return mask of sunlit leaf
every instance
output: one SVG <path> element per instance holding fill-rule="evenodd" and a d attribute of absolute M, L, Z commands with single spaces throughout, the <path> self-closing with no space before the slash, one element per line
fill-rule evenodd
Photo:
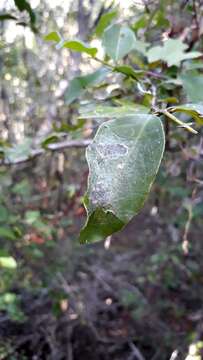
<path fill-rule="evenodd" d="M 83 243 L 98 241 L 119 230 L 131 220 L 133 216 L 139 212 L 145 201 L 158 170 L 163 153 L 165 141 L 163 127 L 159 118 L 155 116 L 143 114 L 128 117 L 124 117 L 104 123 L 100 127 L 92 143 L 87 150 L 87 159 L 89 167 L 89 171 L 88 188 L 85 203 L 88 214 L 87 222 L 80 235 L 80 241 Z"/>
<path fill-rule="evenodd" d="M 112 21 L 117 15 L 117 11 L 116 9 L 112 11 L 102 15 L 101 18 L 100 18 L 95 30 L 95 34 L 98 36 L 101 36 L 106 27 L 109 26 Z"/>
<path fill-rule="evenodd" d="M 145 25 L 146 27 L 148 21 L 148 17 L 147 14 L 142 15 L 137 21 L 136 19 L 136 22 L 132 25 L 134 26 L 132 26 L 135 31 L 139 30 L 140 29 L 145 28 Z"/>
<path fill-rule="evenodd" d="M 136 39 L 134 33 L 129 27 L 117 24 L 115 24 L 110 26 L 104 31 L 103 35 L 103 39 L 102 43 L 107 54 L 116 62 L 121 59 L 126 55 L 133 49 Z"/>
<path fill-rule="evenodd" d="M 17 263 L 15 259 L 14 258 L 10 256 L 6 257 L 1 257 L 0 255 L 0 268 L 14 269 L 17 267 Z"/>
<path fill-rule="evenodd" d="M 46 41 L 52 41 L 57 42 L 57 43 L 61 41 L 61 37 L 58 32 L 52 32 L 48 34 L 44 37 L 45 42 Z"/>
<path fill-rule="evenodd" d="M 67 48 L 73 51 L 79 52 L 82 53 L 86 53 L 94 57 L 95 56 L 97 52 L 97 48 L 93 47 L 91 47 L 88 45 L 87 45 L 80 41 L 74 40 L 70 40 L 72 41 L 67 41 L 63 42 L 61 47 L 63 48 Z"/>
<path fill-rule="evenodd" d="M 188 46 L 181 41 L 183 40 L 177 39 L 169 39 L 164 42 L 162 46 L 156 46 L 151 48 L 147 53 L 148 61 L 151 63 L 160 60 L 167 63 L 168 66 L 176 65 L 179 66 L 181 62 L 182 61 L 188 59 L 196 58 L 202 55 L 201 53 L 197 51 L 185 52 L 187 50 Z"/>

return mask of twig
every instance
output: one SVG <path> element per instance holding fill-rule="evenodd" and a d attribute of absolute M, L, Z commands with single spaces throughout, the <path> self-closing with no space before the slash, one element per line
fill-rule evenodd
<path fill-rule="evenodd" d="M 45 153 L 46 153 L 47 150 L 52 151 L 56 151 L 63 150 L 67 148 L 83 148 L 88 146 L 91 142 L 91 140 L 89 139 L 87 140 L 68 140 L 58 143 L 53 144 L 49 144 L 46 149 L 40 148 L 41 149 L 32 150 L 28 156 L 23 156 L 16 159 L 12 161 L 6 160 L 8 159 L 3 159 L 0 163 L 0 165 L 13 165 L 23 163 L 31 160 L 36 157 Z"/>
<path fill-rule="evenodd" d="M 173 353 L 171 355 L 170 359 L 168 360 L 173 360 L 177 359 L 178 354 L 178 350 L 177 350 L 173 351 Z"/>
<path fill-rule="evenodd" d="M 187 124 L 183 122 L 177 118 L 172 114 L 166 110 L 161 110 L 158 112 L 163 114 L 171 120 L 175 122 L 177 124 L 184 128 L 190 132 L 194 134 L 197 134 L 198 132 L 192 128 L 192 127 Z"/>
<path fill-rule="evenodd" d="M 145 360 L 145 359 L 138 348 L 133 344 L 135 343 L 129 343 L 129 345 L 132 351 L 132 353 L 129 359 L 130 360 Z"/>

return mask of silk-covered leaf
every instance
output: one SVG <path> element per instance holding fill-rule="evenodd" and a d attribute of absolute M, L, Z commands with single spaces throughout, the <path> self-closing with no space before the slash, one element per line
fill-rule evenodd
<path fill-rule="evenodd" d="M 101 105 L 94 106 L 94 105 L 90 107 L 86 106 L 80 108 L 80 117 L 84 119 L 87 118 L 117 118 L 129 116 L 135 116 L 133 115 L 138 114 L 142 113 L 145 114 L 149 113 L 150 109 L 140 104 L 128 105 L 117 106 Z"/>
<path fill-rule="evenodd" d="M 202 92 L 203 86 L 203 75 L 198 73 L 194 74 L 192 71 L 188 71 L 188 72 L 180 76 L 180 81 L 181 79 L 182 84 L 187 96 L 188 100 L 194 102 L 203 102 L 203 90 Z"/>
<path fill-rule="evenodd" d="M 109 26 L 112 21 L 117 15 L 117 11 L 116 9 L 112 11 L 104 14 L 101 16 L 95 30 L 95 34 L 98 36 L 101 36 L 107 26 Z"/>
<path fill-rule="evenodd" d="M 122 25 L 118 24 L 114 24 L 105 29 L 103 36 L 102 43 L 105 50 L 106 54 L 110 57 L 116 62 L 120 60 L 132 50 L 135 42 L 136 40 L 134 33 L 129 27 Z"/>
<path fill-rule="evenodd" d="M 104 80 L 107 75 L 109 74 L 110 70 L 106 68 L 101 68 L 96 71 L 90 74 L 84 76 L 80 76 L 76 77 L 72 80 L 71 80 L 68 88 L 64 95 L 66 103 L 69 104 L 71 103 L 82 95 L 88 88 L 88 87 L 96 85 Z"/>
<path fill-rule="evenodd" d="M 164 45 L 152 47 L 147 53 L 148 60 L 150 63 L 155 62 L 160 60 L 167 63 L 168 67 L 174 65 L 179 66 L 181 62 L 183 60 L 196 58 L 202 55 L 201 53 L 197 51 L 185 52 L 187 50 L 188 46 L 179 39 L 168 39 L 162 44 Z"/>
<path fill-rule="evenodd" d="M 82 53 L 87 53 L 87 54 L 92 56 L 93 57 L 95 56 L 97 52 L 97 48 L 93 47 L 91 47 L 88 45 L 80 41 L 74 40 L 70 40 L 72 41 L 64 41 L 61 46 L 63 48 L 67 48 L 73 51 L 79 52 Z"/>
<path fill-rule="evenodd" d="M 190 103 L 192 104 L 186 104 L 172 107 L 171 109 L 170 107 L 170 111 L 175 112 L 181 112 L 185 113 L 194 119 L 199 125 L 203 125 L 203 104 L 194 104 Z"/>
<path fill-rule="evenodd" d="M 121 229 L 140 211 L 146 199 L 159 167 L 163 154 L 165 141 L 163 127 L 159 118 L 153 115 L 141 114 L 120 118 L 103 123 L 100 127 L 92 143 L 88 148 L 86 153 L 89 169 L 88 188 L 85 203 L 88 218 L 85 226 L 82 230 L 80 236 L 80 241 L 83 243 L 98 241 L 103 239 L 107 236 Z"/>
<path fill-rule="evenodd" d="M 8 221 L 9 215 L 9 213 L 6 207 L 2 205 L 0 205 L 0 223 L 6 223 L 4 222 Z"/>

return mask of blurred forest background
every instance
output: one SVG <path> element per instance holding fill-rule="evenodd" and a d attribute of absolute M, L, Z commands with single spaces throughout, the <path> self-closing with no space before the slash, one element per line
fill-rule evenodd
<path fill-rule="evenodd" d="M 166 150 L 162 164 L 151 194 L 143 210 L 123 231 L 99 243 L 88 245 L 79 245 L 78 234 L 85 220 L 83 201 L 87 181 L 88 169 L 85 158 L 85 150 L 101 121 L 78 119 L 80 108 L 103 103 L 126 106 L 137 104 L 151 107 L 157 95 L 159 105 L 171 106 L 185 101 L 203 103 L 203 70 L 202 57 L 173 64 L 178 48 L 170 50 L 168 55 L 172 57 L 172 66 L 166 61 L 149 61 L 145 55 L 146 44 L 158 45 L 169 38 L 179 39 L 186 44 L 186 53 L 193 51 L 203 52 L 203 2 L 199 0 L 133 0 L 112 1 L 92 0 L 40 0 L 21 1 L 1 0 L 0 8 L 0 190 L 0 359 L 17 360 L 111 360 L 203 360 L 203 187 L 203 140 L 200 127 L 196 136 L 165 122 Z M 100 39 L 104 28 L 113 21 L 128 24 L 138 40 L 138 49 L 124 57 L 124 63 L 134 65 L 140 75 L 146 74 L 140 87 L 132 78 L 118 73 L 99 83 L 93 81 L 90 88 L 71 90 L 70 86 L 72 78 L 96 71 L 101 65 L 86 54 L 71 52 L 65 48 L 60 49 L 44 40 L 46 35 L 54 31 L 59 32 L 66 39 L 78 38 L 98 48 L 98 58 L 104 57 Z"/>

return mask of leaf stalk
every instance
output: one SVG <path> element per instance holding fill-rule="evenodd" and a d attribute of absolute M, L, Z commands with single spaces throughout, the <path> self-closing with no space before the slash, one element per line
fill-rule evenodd
<path fill-rule="evenodd" d="M 197 134 L 198 132 L 190 126 L 187 124 L 183 122 L 172 114 L 166 110 L 162 110 L 159 112 L 163 114 L 171 120 L 175 122 L 177 124 L 184 128 L 190 132 L 194 134 Z"/>

